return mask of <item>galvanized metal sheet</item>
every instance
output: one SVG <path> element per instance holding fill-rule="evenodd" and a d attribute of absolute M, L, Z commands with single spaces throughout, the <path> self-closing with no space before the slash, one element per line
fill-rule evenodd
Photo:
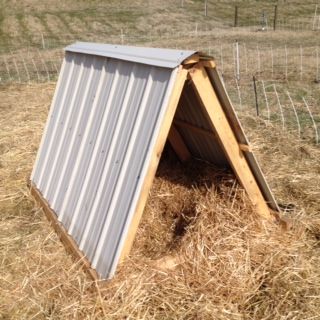
<path fill-rule="evenodd" d="M 66 51 L 81 53 L 85 54 L 102 56 L 112 58 L 133 62 L 162 67 L 170 68 L 174 68 L 181 64 L 185 59 L 196 53 L 195 51 L 185 50 L 164 49 L 143 47 L 138 47 L 118 45 L 83 42 L 77 42 L 65 48 Z"/>
<path fill-rule="evenodd" d="M 113 275 L 133 215 L 148 166 L 149 160 L 168 102 L 176 76 L 177 70 L 130 62 L 91 55 L 67 52 L 57 89 L 44 135 L 31 179 L 54 211 L 68 232 L 74 239 L 102 278 L 107 278 Z"/>

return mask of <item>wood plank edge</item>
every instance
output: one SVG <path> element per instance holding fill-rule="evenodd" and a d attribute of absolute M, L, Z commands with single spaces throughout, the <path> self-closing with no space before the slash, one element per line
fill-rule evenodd
<path fill-rule="evenodd" d="M 78 246 L 71 236 L 67 232 L 63 225 L 59 222 L 55 213 L 50 207 L 47 201 L 43 197 L 41 193 L 31 181 L 28 181 L 27 184 L 30 190 L 30 193 L 43 210 L 48 220 L 54 229 L 64 246 L 67 252 L 71 253 L 71 254 L 76 261 L 86 271 L 93 281 L 97 281 L 99 285 L 103 285 L 106 280 L 102 280 L 96 271 L 91 266 L 91 264 L 85 255 L 79 250 Z"/>
<path fill-rule="evenodd" d="M 124 243 L 119 261 L 121 263 L 129 254 L 142 216 L 156 172 L 164 146 L 169 134 L 170 128 L 173 123 L 174 117 L 188 73 L 188 70 L 182 66 L 180 66 L 168 103 L 164 117 L 162 120 L 161 129 L 158 134 L 147 171 L 140 194 L 138 202 L 136 206 L 134 215 L 132 219 L 125 243 Z"/>
<path fill-rule="evenodd" d="M 196 54 L 198 53 L 194 54 L 187 58 L 182 62 L 182 65 L 194 64 L 199 62 L 200 59 L 198 54 Z"/>

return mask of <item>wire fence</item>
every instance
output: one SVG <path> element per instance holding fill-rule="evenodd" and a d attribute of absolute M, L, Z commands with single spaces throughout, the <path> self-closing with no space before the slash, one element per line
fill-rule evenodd
<path fill-rule="evenodd" d="M 279 124 L 284 131 L 295 132 L 300 139 L 311 139 L 319 144 L 319 132 L 320 116 L 319 101 L 311 95 L 298 93 L 287 86 L 288 80 L 297 81 L 308 81 L 312 83 L 319 81 L 319 47 L 307 47 L 289 48 L 285 46 L 277 49 L 267 45 L 261 46 L 249 46 L 244 43 L 236 43 L 223 44 L 207 47 L 204 51 L 215 56 L 220 73 L 230 97 L 237 110 L 248 110 L 270 123 Z M 17 50 L 0 56 L 0 84 L 4 85 L 16 82 L 21 83 L 56 81 L 58 76 L 64 52 L 60 49 L 38 49 L 30 48 L 23 50 Z M 257 79 L 255 91 L 253 87 L 252 75 Z"/>
<path fill-rule="evenodd" d="M 239 83 L 235 77 L 224 82 L 226 90 L 236 110 L 241 111 L 249 112 L 253 115 L 265 120 L 267 124 L 271 124 L 280 126 L 284 132 L 289 132 L 294 134 L 299 139 L 311 141 L 318 145 L 320 132 L 320 113 L 319 100 L 310 93 L 300 93 L 299 90 L 293 88 L 289 89 L 285 83 L 277 82 L 273 81 L 257 80 L 255 84 L 256 88 L 254 88 L 254 82 L 245 82 Z"/>
<path fill-rule="evenodd" d="M 281 47 L 275 47 L 271 45 L 250 44 L 235 42 L 233 43 L 220 43 L 200 49 L 210 55 L 213 55 L 224 78 L 236 78 L 238 82 L 250 80 L 253 75 L 266 79 L 289 81 L 289 80 L 300 81 L 320 82 L 320 47 L 305 47 L 301 46 L 293 47 L 289 47 L 285 45 Z M 21 82 L 30 81 L 44 81 L 55 79 L 59 70 L 63 54 L 62 49 L 45 49 L 31 48 L 13 51 L 0 55 L 0 83 L 15 81 Z M 182 49 L 201 50 L 192 44 L 191 45 Z"/>

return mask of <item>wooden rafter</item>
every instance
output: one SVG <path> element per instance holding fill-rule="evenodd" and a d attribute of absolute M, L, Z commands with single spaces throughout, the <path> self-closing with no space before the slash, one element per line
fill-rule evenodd
<path fill-rule="evenodd" d="M 211 124 L 213 130 L 214 130 L 234 172 L 240 182 L 246 191 L 252 203 L 260 215 L 268 219 L 273 220 L 274 218 L 269 209 L 258 185 L 246 159 L 243 152 L 243 146 L 239 145 L 235 135 L 224 112 L 204 67 L 200 64 L 199 66 L 196 66 L 189 71 L 189 74 L 201 102 L 207 114 L 207 117 Z"/>
<path fill-rule="evenodd" d="M 191 157 L 191 155 L 180 134 L 174 124 L 172 124 L 171 127 L 168 138 L 170 144 L 173 149 L 177 155 L 181 162 L 185 162 L 189 160 Z"/>

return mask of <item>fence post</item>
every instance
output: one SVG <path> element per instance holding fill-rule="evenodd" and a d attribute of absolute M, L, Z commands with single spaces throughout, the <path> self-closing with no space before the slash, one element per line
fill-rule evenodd
<path fill-rule="evenodd" d="M 298 131 L 299 141 L 301 137 L 301 128 L 299 118 L 295 107 L 291 97 L 289 93 L 289 91 L 285 92 L 287 93 L 287 97 L 288 96 L 292 107 L 297 121 L 298 129 Z"/>
<path fill-rule="evenodd" d="M 270 123 L 270 109 L 268 101 L 266 92 L 264 82 L 262 79 L 261 83 L 262 81 L 262 86 L 265 100 L 266 102 L 267 111 L 268 123 Z"/>
<path fill-rule="evenodd" d="M 26 73 L 28 81 L 29 83 L 31 80 L 30 75 L 26 64 L 24 59 L 23 56 L 21 56 L 22 60 Z"/>
<path fill-rule="evenodd" d="M 238 81 L 236 78 L 236 83 L 238 94 L 239 100 L 240 110 L 242 110 L 242 102 L 241 93 Z"/>
<path fill-rule="evenodd" d="M 259 110 L 258 101 L 257 92 L 256 83 L 256 79 L 254 75 L 253 77 L 253 84 L 255 96 L 255 101 L 256 115 L 259 116 Z"/>
<path fill-rule="evenodd" d="M 40 81 L 40 77 L 37 66 L 36 65 L 33 58 L 31 58 L 33 65 L 37 75 L 38 81 L 39 83 Z"/>
<path fill-rule="evenodd" d="M 257 46 L 257 56 L 258 70 L 259 74 L 261 71 L 261 67 L 260 52 L 258 44 Z"/>
<path fill-rule="evenodd" d="M 21 83 L 21 79 L 19 71 L 15 58 L 12 56 L 13 62 L 15 67 L 19 82 Z"/>
<path fill-rule="evenodd" d="M 221 68 L 222 76 L 224 73 L 224 68 L 223 53 L 223 48 L 221 43 L 220 48 L 220 54 Z"/>
<path fill-rule="evenodd" d="M 245 66 L 246 74 L 248 74 L 248 63 L 247 52 L 246 45 L 245 43 L 243 44 L 245 59 Z"/>
<path fill-rule="evenodd" d="M 270 48 L 271 54 L 271 66 L 272 80 L 274 76 L 274 60 L 273 49 L 272 44 Z"/>
<path fill-rule="evenodd" d="M 234 27 L 238 27 L 238 6 L 235 6 L 235 10 L 234 21 Z"/>
<path fill-rule="evenodd" d="M 6 68 L 9 78 L 10 81 L 12 81 L 12 77 L 11 76 L 9 66 L 6 59 L 5 58 L 4 56 L 3 58 Z"/>
<path fill-rule="evenodd" d="M 315 10 L 314 17 L 313 21 L 312 30 L 315 30 L 315 26 L 317 15 L 317 11 L 318 5 L 315 5 Z"/>
<path fill-rule="evenodd" d="M 124 42 L 124 38 L 123 29 L 121 29 L 121 37 L 120 35 L 121 39 L 121 43 L 123 46 Z"/>
<path fill-rule="evenodd" d="M 278 11 L 278 7 L 279 6 L 275 5 L 274 10 L 274 15 L 273 30 L 275 31 L 277 27 L 277 21 Z"/>
<path fill-rule="evenodd" d="M 209 0 L 205 0 L 204 7 L 204 14 L 207 18 L 208 1 Z"/>
<path fill-rule="evenodd" d="M 316 49 L 316 76 L 315 81 L 318 82 L 319 80 L 319 51 L 317 46 Z"/>
<path fill-rule="evenodd" d="M 50 81 L 50 77 L 48 69 L 46 64 L 44 60 L 41 55 L 39 50 L 37 50 L 40 60 L 41 60 L 47 74 L 47 78 L 49 82 Z"/>
<path fill-rule="evenodd" d="M 303 68 L 303 50 L 301 44 L 300 46 L 300 80 L 302 80 Z"/>
<path fill-rule="evenodd" d="M 307 109 L 313 124 L 315 131 L 315 136 L 316 144 L 320 143 L 319 142 L 319 136 L 317 126 L 313 116 L 307 102 L 306 101 L 304 97 L 302 98 Z"/>
<path fill-rule="evenodd" d="M 44 51 L 45 47 L 45 42 L 44 37 L 42 32 L 41 34 L 42 48 Z"/>
<path fill-rule="evenodd" d="M 237 40 L 236 39 L 235 46 L 235 56 L 236 76 L 237 81 L 241 80 L 240 79 L 240 65 L 239 48 L 239 44 Z"/>
<path fill-rule="evenodd" d="M 276 95 L 277 100 L 280 111 L 281 118 L 282 122 L 282 128 L 284 131 L 285 127 L 285 123 L 283 111 L 280 101 L 279 97 L 276 87 L 275 83 L 274 85 L 273 83 L 274 91 Z"/>
<path fill-rule="evenodd" d="M 287 47 L 285 44 L 285 78 L 287 81 L 288 77 L 288 56 Z"/>

